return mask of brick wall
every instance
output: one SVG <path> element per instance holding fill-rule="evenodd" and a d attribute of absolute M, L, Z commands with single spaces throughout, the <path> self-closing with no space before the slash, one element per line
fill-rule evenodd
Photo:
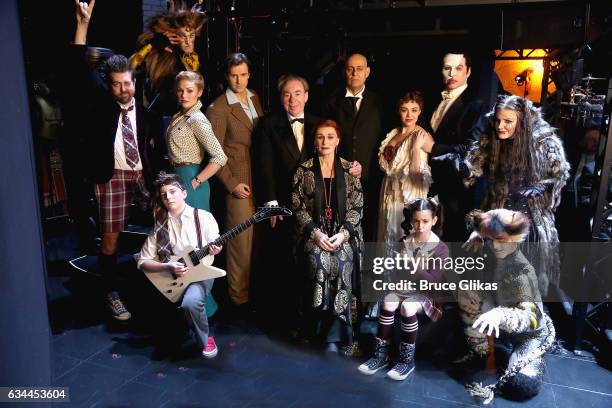
<path fill-rule="evenodd" d="M 167 0 L 142 0 L 143 18 L 144 27 L 146 28 L 149 18 L 154 15 L 165 12 L 167 9 Z"/>

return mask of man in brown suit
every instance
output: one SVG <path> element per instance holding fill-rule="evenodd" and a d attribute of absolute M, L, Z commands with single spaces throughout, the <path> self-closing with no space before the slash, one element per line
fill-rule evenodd
<path fill-rule="evenodd" d="M 219 140 L 228 158 L 227 164 L 216 174 L 226 191 L 225 203 L 226 207 L 225 228 L 228 229 L 238 224 L 254 214 L 254 204 L 252 192 L 251 151 L 252 132 L 259 118 L 264 115 L 258 96 L 247 88 L 250 74 L 248 57 L 241 53 L 232 53 L 226 59 L 226 76 L 228 87 L 225 93 L 220 96 L 208 107 L 206 114 L 212 125 L 214 133 Z M 253 228 L 249 228 L 227 243 L 226 251 L 226 264 L 228 275 L 229 295 L 235 305 L 243 305 L 249 301 L 249 290 L 252 255 Z"/>

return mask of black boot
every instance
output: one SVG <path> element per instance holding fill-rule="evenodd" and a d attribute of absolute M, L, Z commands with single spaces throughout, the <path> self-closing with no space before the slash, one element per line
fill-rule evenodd
<path fill-rule="evenodd" d="M 413 372 L 415 367 L 414 363 L 415 345 L 405 342 L 399 342 L 399 360 L 394 366 L 387 374 L 389 378 L 400 381 L 405 379 Z"/>
<path fill-rule="evenodd" d="M 375 373 L 381 369 L 387 366 L 389 362 L 389 342 L 385 340 L 375 337 L 375 349 L 374 356 L 364 363 L 359 366 L 358 370 L 364 374 L 371 375 Z"/>

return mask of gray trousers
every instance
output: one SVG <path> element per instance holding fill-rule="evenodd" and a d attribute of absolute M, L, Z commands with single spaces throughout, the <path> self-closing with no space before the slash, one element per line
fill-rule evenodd
<path fill-rule="evenodd" d="M 192 329 L 195 332 L 197 340 L 201 347 L 205 347 L 208 341 L 209 331 L 208 319 L 207 317 L 205 303 L 206 297 L 210 294 L 213 284 L 213 279 L 201 282 L 195 282 L 189 285 L 184 295 L 181 306 Z"/>

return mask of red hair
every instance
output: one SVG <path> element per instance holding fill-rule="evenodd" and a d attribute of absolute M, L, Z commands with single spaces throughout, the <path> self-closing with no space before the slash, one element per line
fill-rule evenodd
<path fill-rule="evenodd" d="M 336 121 L 327 119 L 320 122 L 315 126 L 314 131 L 314 135 L 316 135 L 317 131 L 321 128 L 326 127 L 330 127 L 334 129 L 339 139 L 342 139 L 342 135 L 340 127 Z"/>

